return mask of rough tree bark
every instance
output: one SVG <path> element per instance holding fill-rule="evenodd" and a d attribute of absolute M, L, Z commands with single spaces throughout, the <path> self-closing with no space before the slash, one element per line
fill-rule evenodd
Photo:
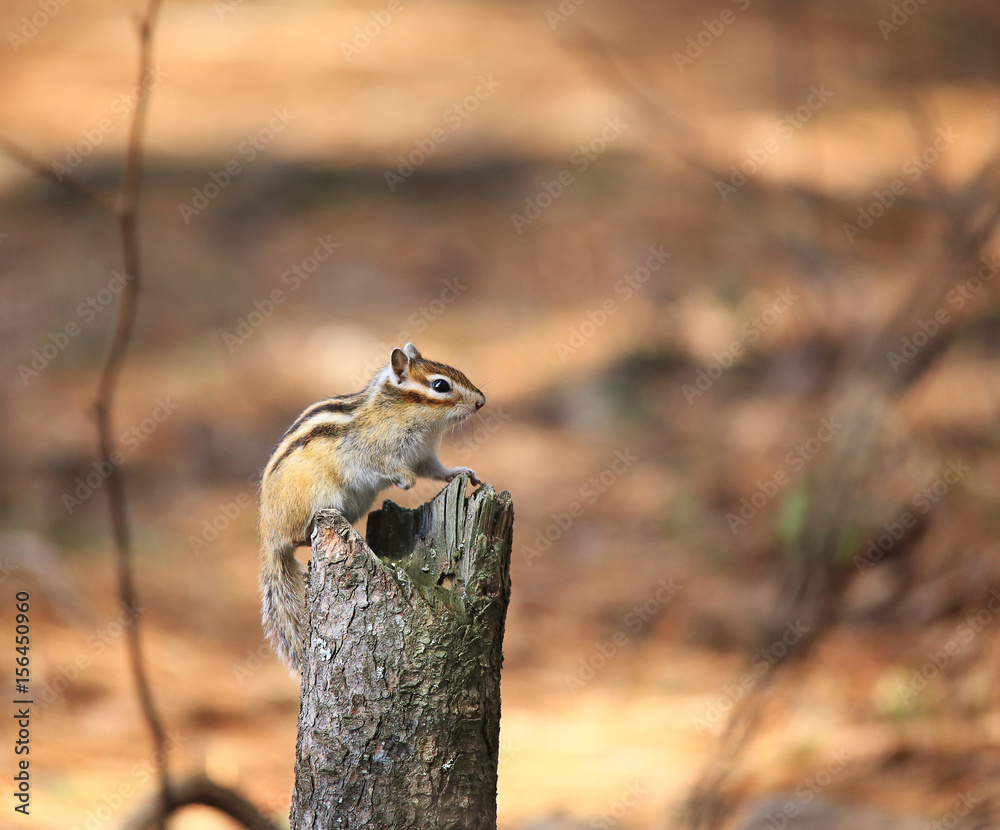
<path fill-rule="evenodd" d="M 302 677 L 294 795 L 291 814 L 291 830 L 329 830 L 333 828 L 371 828 L 375 830 L 496 830 L 496 794 L 499 735 L 502 641 L 508 599 L 513 510 L 510 494 L 485 485 L 466 499 L 466 477 L 461 476 L 418 510 L 407 510 L 389 502 L 368 517 L 367 545 L 339 513 L 325 510 L 316 517 L 307 587 L 307 664 Z"/>

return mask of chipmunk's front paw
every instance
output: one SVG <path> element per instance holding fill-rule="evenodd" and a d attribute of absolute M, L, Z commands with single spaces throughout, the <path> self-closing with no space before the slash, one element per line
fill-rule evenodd
<path fill-rule="evenodd" d="M 477 476 L 474 470 L 466 467 L 457 467 L 448 470 L 444 480 L 447 482 L 451 482 L 458 476 L 463 474 L 467 475 L 470 481 L 474 486 L 478 486 L 482 484 L 482 482 Z"/>
<path fill-rule="evenodd" d="M 394 482 L 399 489 L 407 490 L 412 488 L 416 482 L 416 475 L 409 471 L 399 474 L 394 480 Z"/>

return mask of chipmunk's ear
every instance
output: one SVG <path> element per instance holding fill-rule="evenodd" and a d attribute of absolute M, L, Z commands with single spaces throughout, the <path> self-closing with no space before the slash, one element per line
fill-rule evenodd
<path fill-rule="evenodd" d="M 414 345 L 411 343 L 407 343 L 404 347 L 405 354 L 411 358 L 416 359 L 421 359 L 421 355 Z"/>
<path fill-rule="evenodd" d="M 409 363 L 409 356 L 402 350 L 395 348 L 392 352 L 390 358 L 391 367 L 397 381 L 401 381 L 407 374 Z"/>

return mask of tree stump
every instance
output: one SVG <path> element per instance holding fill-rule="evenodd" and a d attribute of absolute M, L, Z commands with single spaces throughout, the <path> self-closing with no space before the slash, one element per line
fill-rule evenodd
<path fill-rule="evenodd" d="M 467 478 L 461 475 L 428 503 L 411 511 L 387 501 L 368 517 L 367 544 L 338 512 L 325 510 L 316 516 L 307 586 L 307 659 L 302 678 L 291 829 L 295 830 L 343 828 L 382 830 L 496 830 L 496 795 L 499 736 L 502 641 L 508 600 L 513 511 L 510 494 L 485 485 L 466 499 Z"/>

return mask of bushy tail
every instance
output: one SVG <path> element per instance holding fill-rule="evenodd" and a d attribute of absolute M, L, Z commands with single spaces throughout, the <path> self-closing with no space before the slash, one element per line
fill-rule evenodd
<path fill-rule="evenodd" d="M 294 548 L 287 547 L 276 550 L 265 548 L 262 554 L 260 579 L 261 585 L 263 627 L 274 649 L 286 664 L 294 671 L 301 671 L 304 651 L 303 637 L 305 597 L 304 573 L 301 565 L 294 556 Z"/>

